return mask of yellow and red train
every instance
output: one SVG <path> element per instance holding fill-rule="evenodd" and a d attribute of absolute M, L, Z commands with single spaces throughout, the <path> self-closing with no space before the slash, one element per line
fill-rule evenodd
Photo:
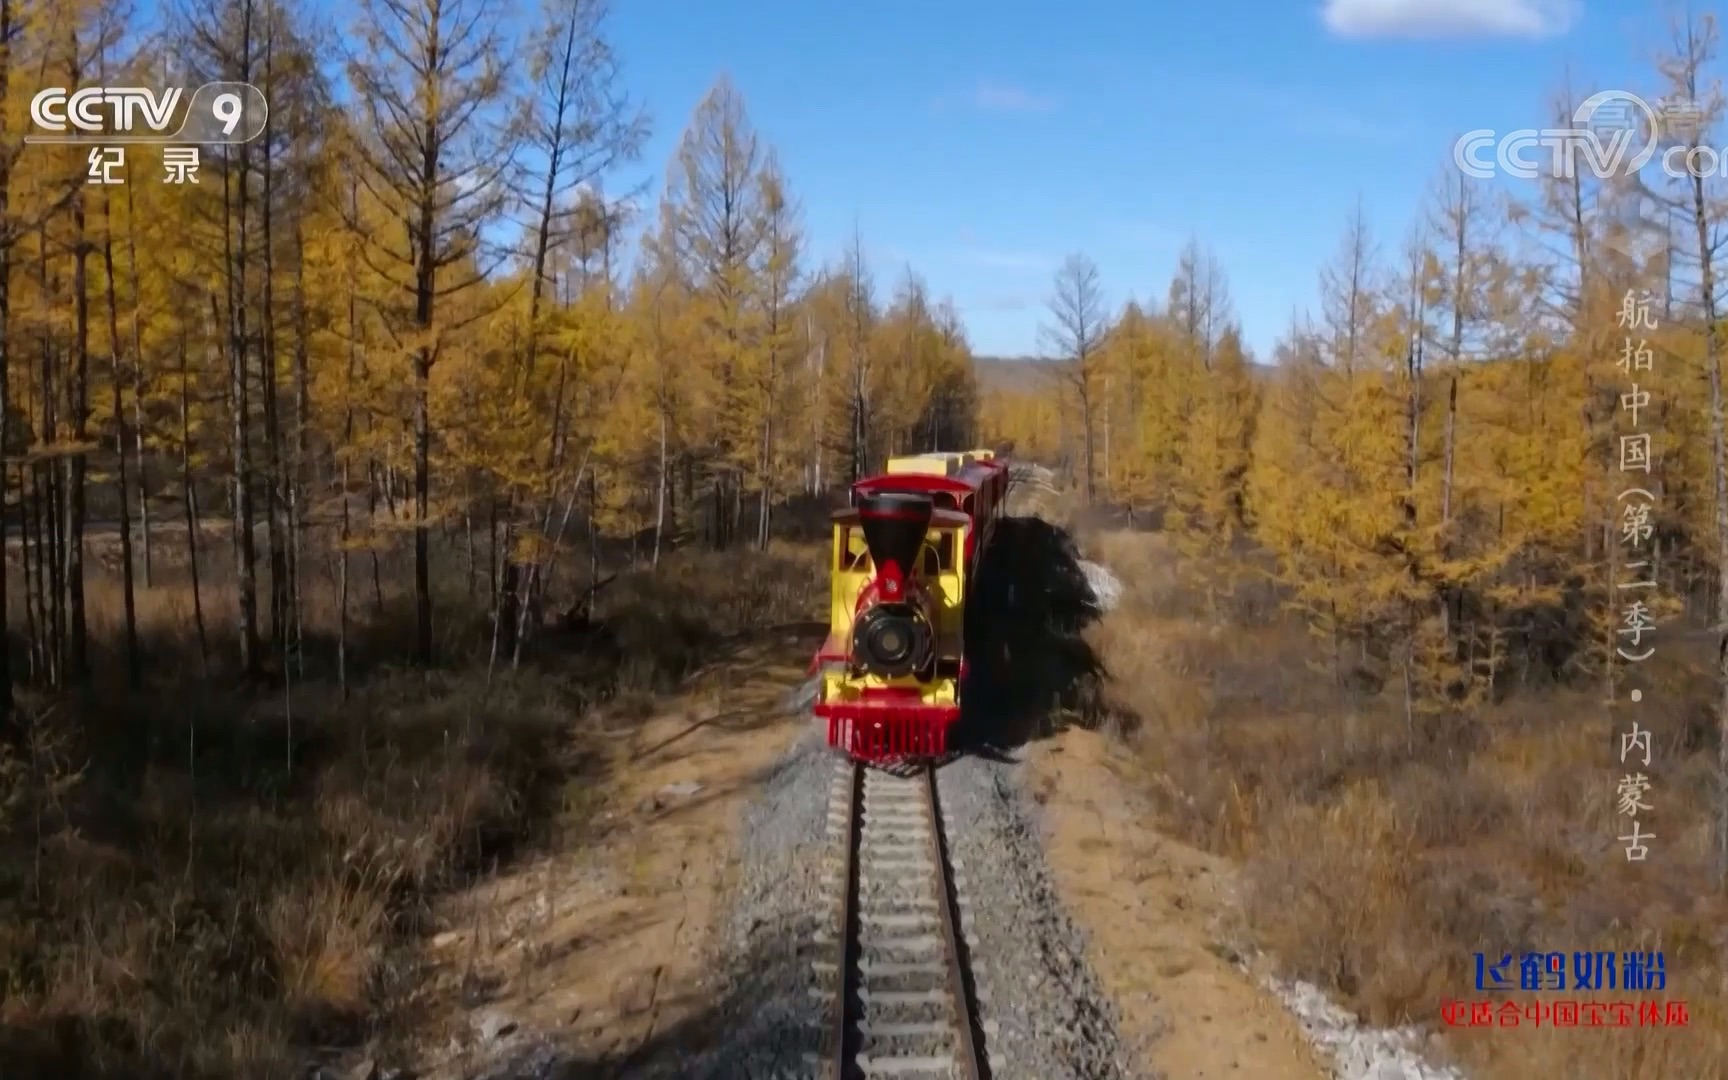
<path fill-rule="evenodd" d="M 851 506 L 832 515 L 830 634 L 810 666 L 821 673 L 814 713 L 827 721 L 827 744 L 856 759 L 875 762 L 944 757 L 960 713 L 961 682 L 966 672 L 965 613 L 976 566 L 984 556 L 1008 492 L 1008 464 L 986 449 L 891 458 L 883 474 L 858 480 L 851 489 Z"/>

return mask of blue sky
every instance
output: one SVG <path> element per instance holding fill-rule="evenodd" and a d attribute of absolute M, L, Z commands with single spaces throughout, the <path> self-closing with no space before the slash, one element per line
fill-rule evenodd
<path fill-rule="evenodd" d="M 1450 164 L 1453 140 L 1470 128 L 1545 126 L 1550 102 L 1569 76 L 1580 91 L 1648 88 L 1655 82 L 1651 58 L 1668 39 L 1663 9 L 1647 0 L 1230 0 L 1200 5 L 1161 0 L 881 0 L 862 6 L 803 0 L 615 0 L 610 29 L 630 82 L 652 111 L 655 128 L 643 165 L 657 182 L 696 103 L 722 69 L 739 85 L 759 132 L 777 149 L 803 207 L 812 251 L 826 259 L 844 249 L 857 223 L 885 294 L 908 263 L 959 305 L 976 352 L 1032 354 L 1054 270 L 1066 252 L 1083 250 L 1099 264 L 1110 303 L 1165 292 L 1180 247 L 1192 236 L 1214 249 L 1227 273 L 1248 342 L 1264 360 L 1294 310 L 1312 306 L 1316 273 L 1335 248 L 1358 195 L 1386 250 L 1400 245 L 1425 191 Z"/>

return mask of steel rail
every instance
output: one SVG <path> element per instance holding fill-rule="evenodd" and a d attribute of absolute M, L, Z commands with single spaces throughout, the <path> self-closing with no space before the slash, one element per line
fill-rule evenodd
<path fill-rule="evenodd" d="M 974 991 L 967 961 L 965 941 L 959 931 L 958 898 L 952 879 L 941 817 L 936 768 L 931 766 L 926 769 L 926 792 L 939 913 L 948 961 L 948 979 L 955 1010 L 954 1020 L 959 1033 L 962 1076 L 969 1080 L 987 1080 L 988 1066 L 980 1051 L 981 1029 L 974 1003 Z"/>
<path fill-rule="evenodd" d="M 866 831 L 865 764 L 852 764 L 845 801 L 845 847 L 838 912 L 837 990 L 833 1005 L 827 1074 L 834 1080 L 852 1080 L 861 1075 L 860 1053 L 864 1040 L 863 901 L 860 894 Z M 929 881 L 935 898 L 935 926 L 944 954 L 942 979 L 950 1006 L 949 1019 L 958 1074 L 968 1080 L 989 1080 L 990 1070 L 978 1013 L 968 947 L 960 930 L 958 895 L 952 875 L 943 826 L 935 766 L 922 767 L 916 787 L 928 830 Z M 932 1068 L 933 1059 L 919 1059 L 922 1070 Z M 891 823 L 878 826 L 892 830 Z"/>
<path fill-rule="evenodd" d="M 830 1073 L 833 1080 L 850 1080 L 857 1048 L 857 1027 L 852 1021 L 859 971 L 860 947 L 858 929 L 859 864 L 861 856 L 864 764 L 855 762 L 851 768 L 847 798 L 845 850 L 839 905 L 837 978 L 838 988 L 834 1005 L 832 1039 L 834 1050 Z"/>

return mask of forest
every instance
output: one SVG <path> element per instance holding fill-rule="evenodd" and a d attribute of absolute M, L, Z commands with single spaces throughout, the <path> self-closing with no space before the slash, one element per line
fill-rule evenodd
<path fill-rule="evenodd" d="M 1034 386 L 1015 385 L 973 357 L 959 313 L 909 269 L 870 266 L 863 234 L 835 253 L 806 242 L 796 187 L 724 74 L 694 109 L 660 185 L 628 182 L 654 124 L 608 40 L 602 0 L 552 0 L 524 27 L 492 0 L 359 0 L 336 27 L 289 0 L 180 0 L 149 25 L 115 0 L 0 0 L 0 424 L 8 648 L 0 649 L 1 1049 L 54 1075 L 289 1075 L 308 1047 L 374 1025 L 409 995 L 391 951 L 425 925 L 425 895 L 504 856 L 538 813 L 569 719 L 596 700 L 592 685 L 535 663 L 623 572 L 640 656 L 616 683 L 676 688 L 712 639 L 809 616 L 821 567 L 781 543 L 805 513 L 895 452 L 995 444 L 1056 467 L 1082 507 L 1076 524 L 1158 532 L 1198 597 L 1192 620 L 1299 618 L 1317 678 L 1395 704 L 1404 752 L 1444 760 L 1484 711 L 1521 695 L 1582 686 L 1623 727 L 1631 689 L 1667 701 L 1660 733 L 1677 763 L 1656 790 L 1654 861 L 1682 820 L 1690 838 L 1670 881 L 1728 876 L 1728 788 L 1706 756 L 1728 753 L 1728 654 L 1716 647 L 1728 581 L 1728 485 L 1720 379 L 1720 196 L 1713 186 L 1552 178 L 1515 199 L 1446 170 L 1407 237 L 1375 238 L 1358 210 L 1321 275 L 1322 310 L 1295 320 L 1273 356 L 1250 357 L 1236 326 L 1225 269 L 1196 241 L 1182 255 L 1164 296 L 1118 306 L 1084 254 L 1057 272 Z M 160 147 L 127 146 L 124 184 L 90 184 L 85 147 L 25 144 L 31 96 L 44 85 L 195 85 L 219 79 L 257 85 L 272 109 L 260 139 L 204 150 L 195 183 L 163 183 Z M 1718 53 L 1713 22 L 1699 18 L 1655 72 L 1661 93 L 1699 102 Z M 1659 685 L 1621 651 L 1637 628 L 1644 643 L 1705 654 L 1705 679 Z M 1667 145 L 1706 146 L 1719 102 L 1658 133 Z M 1219 829 L 1231 827 L 1232 776 L 1200 803 Z M 1627 226 L 1627 202 L 1660 208 L 1660 236 Z M 1602 784 L 1614 790 L 1609 735 L 1594 732 Z M 1628 615 L 1629 573 L 1653 584 Z"/>
<path fill-rule="evenodd" d="M 603 2 L 552 0 L 535 13 L 489 0 L 363 0 L 333 25 L 307 4 L 186 0 L 142 16 L 118 2 L 0 2 L 0 415 L 9 649 L 0 649 L 0 821 L 9 852 L 0 900 L 1 1051 L 50 1075 L 286 1075 L 304 1065 L 303 1051 L 390 1013 L 379 999 L 385 953 L 427 919 L 426 894 L 477 869 L 585 791 L 558 793 L 551 763 L 572 754 L 565 732 L 602 695 L 676 687 L 725 633 L 805 613 L 819 580 L 809 560 L 771 550 L 771 537 L 891 452 L 971 442 L 976 390 L 960 317 L 910 269 L 868 266 L 861 233 L 841 252 L 806 243 L 796 187 L 724 73 L 692 111 L 661 185 L 630 183 L 654 123 L 608 40 Z M 92 183 L 86 146 L 28 144 L 31 99 L 42 86 L 196 86 L 217 80 L 250 83 L 270 102 L 268 129 L 251 143 L 205 146 L 188 183 L 168 182 L 161 146 L 127 145 L 118 183 Z M 604 598 L 640 618 L 608 632 L 623 641 L 571 669 L 571 634 Z M 542 647 L 566 662 L 535 668 Z"/>
<path fill-rule="evenodd" d="M 8 145 L 5 157 L 4 318 L 11 530 L 24 539 L 21 611 L 30 684 L 63 688 L 88 677 L 85 540 L 99 532 L 119 538 L 126 665 L 135 686 L 144 667 L 133 611 L 163 545 L 210 543 L 192 523 L 254 521 L 254 529 L 229 528 L 238 605 L 234 625 L 206 625 L 197 581 L 191 592 L 200 650 L 231 654 L 244 674 L 299 648 L 307 581 L 335 581 L 344 626 L 382 549 L 412 549 L 416 660 L 434 659 L 434 584 L 429 547 L 435 530 L 456 527 L 501 555 L 479 573 L 497 599 L 492 654 L 514 662 L 537 623 L 561 541 L 591 529 L 640 539 L 632 550 L 648 563 L 695 533 L 714 548 L 768 543 L 774 507 L 792 494 L 818 492 L 894 450 L 963 440 L 972 415 L 972 380 L 959 317 L 910 271 L 884 303 L 858 242 L 824 266 L 803 242 L 795 189 L 724 76 L 694 112 L 655 208 L 605 185 L 639 154 L 651 120 L 628 93 L 593 3 L 552 4 L 529 35 L 541 47 L 519 80 L 503 68 L 502 9 L 483 2 L 424 6 L 385 0 L 367 5 L 343 50 L 285 5 L 191 4 L 145 39 L 111 6 L 9 5 L 4 15 L 6 99 L 18 133 L 32 89 L 44 80 L 248 81 L 271 102 L 268 132 L 253 143 L 207 148 L 194 184 L 159 183 L 160 149 L 131 147 L 127 184 L 88 185 L 82 147 Z M 363 105 L 335 104 L 339 79 Z"/>
<path fill-rule="evenodd" d="M 1374 237 L 1359 202 L 1319 279 L 1320 311 L 1295 317 L 1270 358 L 1245 355 L 1224 269 L 1197 241 L 1187 245 L 1165 295 L 1111 310 L 1097 267 L 1082 253 L 1070 257 L 1054 278 L 1045 352 L 1056 360 L 1032 389 L 1010 383 L 984 395 L 982 429 L 1013 439 L 1022 455 L 1058 462 L 1089 505 L 1118 507 L 1129 523 L 1162 529 L 1204 577 L 1214 603 L 1249 578 L 1274 582 L 1316 635 L 1315 661 L 1345 683 L 1394 684 L 1413 730 L 1423 715 L 1461 714 L 1526 687 L 1593 682 L 1608 703 L 1639 686 L 1650 641 L 1696 642 L 1720 626 L 1728 546 L 1720 362 L 1721 194 L 1712 181 L 1658 183 L 1650 177 L 1550 177 L 1518 197 L 1446 168 L 1436 176 L 1419 219 L 1402 238 Z M 1693 100 L 1718 57 L 1715 23 L 1705 16 L 1687 27 L 1662 67 L 1664 100 Z M 1708 137 L 1720 106 L 1674 111 L 1657 145 L 1692 148 Z M 1202 557 L 1228 552 L 1264 554 L 1271 566 Z M 1571 117 L 1576 97 L 1559 94 L 1552 115 Z"/>
<path fill-rule="evenodd" d="M 1084 252 L 1070 256 L 1053 278 L 1041 364 L 1017 364 L 1013 380 L 982 380 L 981 430 L 1057 467 L 1079 502 L 1067 515 L 1083 543 L 1122 577 L 1127 598 L 1093 634 L 1112 678 L 1104 698 L 1073 718 L 1126 733 L 1161 829 L 1243 866 L 1242 916 L 1285 974 L 1315 982 L 1379 1024 L 1435 1023 L 1448 1001 L 1469 997 L 1471 951 L 1552 947 L 1662 948 L 1680 976 L 1667 985 L 1699 1009 L 1694 1027 L 1632 1032 L 1611 1047 L 1568 1031 L 1446 1032 L 1453 1055 L 1476 1075 L 1702 1076 L 1719 1068 L 1728 1032 L 1715 1020 L 1728 849 L 1728 654 L 1721 631 L 1728 604 L 1728 482 L 1721 363 L 1723 190 L 1718 176 L 1552 174 L 1514 186 L 1471 179 L 1449 165 L 1437 171 L 1408 230 L 1375 236 L 1360 200 L 1317 277 L 1317 310 L 1296 314 L 1270 356 L 1246 355 L 1224 268 L 1198 239 L 1183 250 L 1168 286 L 1148 296 L 1145 282 L 1107 282 Z M 1713 16 L 1681 19 L 1638 94 L 1660 104 L 1653 145 L 1688 151 L 1721 139 L 1720 44 Z M 1558 72 L 1545 117 L 1565 128 L 1582 98 Z"/>

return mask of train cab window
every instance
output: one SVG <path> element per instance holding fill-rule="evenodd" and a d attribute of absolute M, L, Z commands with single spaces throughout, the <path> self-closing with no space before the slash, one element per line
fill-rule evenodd
<path fill-rule="evenodd" d="M 933 505 L 938 509 L 956 509 L 955 497 L 952 493 L 942 492 L 934 493 L 933 500 Z"/>
<path fill-rule="evenodd" d="M 952 572 L 955 564 L 954 552 L 955 534 L 952 530 L 943 530 L 933 534 L 926 539 L 922 554 L 922 571 L 927 576 L 934 576 L 940 573 Z"/>
<path fill-rule="evenodd" d="M 843 529 L 843 542 L 840 549 L 838 570 L 845 572 L 861 571 L 868 568 L 869 560 L 868 548 L 861 529 L 848 527 Z"/>
<path fill-rule="evenodd" d="M 974 515 L 975 500 L 974 496 L 969 495 L 965 497 L 962 506 L 963 512 L 970 516 Z"/>

